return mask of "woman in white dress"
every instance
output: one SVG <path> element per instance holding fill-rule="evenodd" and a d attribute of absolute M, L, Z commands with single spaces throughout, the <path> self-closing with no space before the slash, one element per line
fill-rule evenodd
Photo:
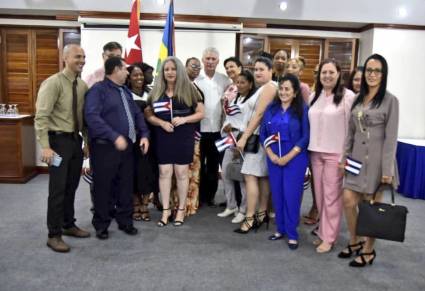
<path fill-rule="evenodd" d="M 237 233 L 245 234 L 254 229 L 258 229 L 265 222 L 268 228 L 269 218 L 267 211 L 270 192 L 269 189 L 268 175 L 265 150 L 259 144 L 257 153 L 248 152 L 244 152 L 244 160 L 241 172 L 244 176 L 246 185 L 247 199 L 247 206 L 246 217 L 239 228 L 234 231 Z M 244 151 L 246 145 L 252 135 L 257 135 L 258 142 L 259 127 L 266 108 L 270 104 L 277 93 L 277 87 L 276 83 L 272 81 L 272 61 L 264 57 L 260 57 L 255 61 L 254 74 L 255 80 L 259 88 L 255 94 L 248 100 L 243 109 L 244 118 L 243 133 L 237 143 L 238 150 Z M 258 205 L 258 212 L 256 212 Z"/>

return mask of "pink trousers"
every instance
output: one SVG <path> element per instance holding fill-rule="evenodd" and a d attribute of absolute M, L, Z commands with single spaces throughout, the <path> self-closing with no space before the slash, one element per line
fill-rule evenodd
<path fill-rule="evenodd" d="M 337 238 L 339 233 L 342 216 L 343 207 L 342 200 L 342 185 L 343 177 L 340 172 L 338 165 L 340 154 L 335 154 L 315 152 L 311 152 L 311 162 L 314 179 L 314 187 L 317 205 L 320 219 L 319 226 L 318 235 L 320 239 L 328 243 L 333 244 Z"/>

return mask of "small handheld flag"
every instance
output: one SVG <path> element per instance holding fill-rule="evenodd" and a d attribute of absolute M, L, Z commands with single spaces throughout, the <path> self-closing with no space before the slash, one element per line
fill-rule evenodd
<path fill-rule="evenodd" d="M 200 132 L 196 130 L 194 134 L 194 138 L 196 142 L 197 140 L 199 142 L 201 139 L 201 133 Z"/>
<path fill-rule="evenodd" d="M 357 174 L 358 176 L 362 167 L 362 163 L 353 159 L 349 157 L 346 158 L 345 166 L 346 167 L 344 167 L 347 172 L 357 176 Z"/>
<path fill-rule="evenodd" d="M 276 142 L 278 142 L 279 150 L 279 157 L 281 157 L 282 156 L 281 151 L 280 134 L 280 132 L 277 133 L 272 135 L 271 135 L 265 139 L 263 144 L 264 146 L 264 148 L 266 148 L 272 144 Z"/>
<path fill-rule="evenodd" d="M 235 145 L 234 139 L 229 135 L 227 135 L 227 136 L 221 139 L 216 141 L 215 144 L 216 147 L 219 152 L 223 152 L 226 149 L 231 147 Z"/>
<path fill-rule="evenodd" d="M 236 104 L 230 106 L 226 106 L 226 103 L 225 106 L 225 112 L 227 115 L 232 116 L 242 113 L 242 112 L 239 106 Z"/>

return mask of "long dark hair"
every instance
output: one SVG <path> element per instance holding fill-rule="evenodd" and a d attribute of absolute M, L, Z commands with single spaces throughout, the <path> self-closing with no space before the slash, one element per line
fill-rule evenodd
<path fill-rule="evenodd" d="M 358 96 L 354 102 L 353 101 L 352 109 L 358 104 L 363 103 L 365 97 L 369 92 L 369 87 L 366 81 L 366 67 L 367 63 L 371 60 L 376 60 L 380 62 L 382 66 L 381 81 L 378 91 L 372 99 L 371 108 L 378 108 L 381 104 L 384 98 L 386 91 L 387 86 L 388 66 L 387 62 L 384 57 L 378 54 L 373 54 L 367 58 L 364 64 L 362 75 L 360 92 Z"/>
<path fill-rule="evenodd" d="M 243 103 L 245 103 L 257 90 L 257 89 L 255 85 L 255 80 L 253 74 L 248 70 L 242 70 L 240 74 L 238 75 L 244 77 L 248 82 L 252 84 L 252 88 L 244 98 L 242 102 Z M 236 97 L 235 100 L 235 104 L 240 96 L 240 93 L 238 92 Z"/>
<path fill-rule="evenodd" d="M 351 72 L 346 84 L 345 87 L 350 90 L 354 92 L 354 93 L 358 93 L 354 91 L 353 84 L 354 76 L 355 76 L 357 72 L 363 72 L 363 66 L 358 66 Z"/>
<path fill-rule="evenodd" d="M 313 99 L 310 104 L 310 108 L 316 102 L 320 95 L 323 89 L 323 85 L 320 80 L 320 77 L 322 69 L 325 64 L 333 64 L 336 68 L 336 69 L 339 74 L 339 76 L 337 82 L 335 86 L 332 90 L 332 92 L 334 95 L 333 99 L 333 103 L 337 106 L 339 105 L 343 97 L 344 93 L 344 87 L 341 83 L 341 68 L 338 62 L 334 59 L 325 59 L 320 65 L 318 71 L 318 73 L 316 79 L 316 83 L 315 94 Z"/>
<path fill-rule="evenodd" d="M 292 101 L 288 110 L 290 110 L 301 120 L 303 115 L 303 111 L 304 101 L 301 92 L 300 83 L 299 79 L 295 75 L 287 73 L 283 76 L 279 82 L 279 88 L 285 81 L 289 81 L 291 84 L 296 96 L 295 97 Z M 281 101 L 279 97 L 278 93 L 277 93 L 272 102 L 270 106 L 272 109 L 273 114 L 275 114 L 278 109 L 279 109 L 281 105 Z"/>

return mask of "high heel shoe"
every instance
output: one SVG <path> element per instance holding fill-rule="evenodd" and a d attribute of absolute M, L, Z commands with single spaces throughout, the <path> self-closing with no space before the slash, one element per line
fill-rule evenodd
<path fill-rule="evenodd" d="M 363 248 L 364 241 L 360 241 L 360 242 L 353 244 L 348 244 L 345 249 L 341 251 L 338 255 L 338 258 L 349 258 L 355 253 L 357 256 Z M 344 252 L 347 248 L 348 252 Z"/>
<path fill-rule="evenodd" d="M 351 267 L 365 267 L 367 264 L 372 265 L 375 258 L 376 258 L 376 253 L 374 249 L 371 253 L 359 253 L 358 257 L 360 257 L 361 261 L 360 263 L 355 260 L 355 259 L 350 262 L 349 265 Z M 372 258 L 367 261 L 366 262 L 365 256 L 372 256 Z"/>
<path fill-rule="evenodd" d="M 263 212 L 258 212 L 256 215 L 256 219 L 257 223 L 255 229 L 255 231 L 258 231 L 264 223 L 266 224 L 266 228 L 268 231 L 269 226 L 270 218 L 267 212 L 268 211 L 261 211 Z"/>
<path fill-rule="evenodd" d="M 173 224 L 175 227 L 178 227 L 183 225 L 184 224 L 184 220 L 175 220 Z M 184 211 L 187 209 L 182 208 L 184 209 L 180 209 L 180 207 L 177 211 L 176 216 L 178 212 L 180 211 Z"/>
<path fill-rule="evenodd" d="M 157 226 L 159 227 L 163 227 L 167 225 L 168 225 L 171 215 L 172 214 L 168 215 L 167 221 L 163 221 L 162 218 L 157 222 Z M 163 212 L 168 211 L 170 211 L 170 208 L 167 209 L 163 208 Z"/>
<path fill-rule="evenodd" d="M 250 231 L 254 229 L 256 229 L 256 221 L 255 217 L 251 216 L 252 217 L 245 217 L 244 221 L 242 223 L 240 228 L 234 230 L 235 233 L 243 234 L 247 234 Z M 242 226 L 246 226 L 246 230 L 242 229 Z M 251 225 L 250 223 L 251 221 Z"/>

